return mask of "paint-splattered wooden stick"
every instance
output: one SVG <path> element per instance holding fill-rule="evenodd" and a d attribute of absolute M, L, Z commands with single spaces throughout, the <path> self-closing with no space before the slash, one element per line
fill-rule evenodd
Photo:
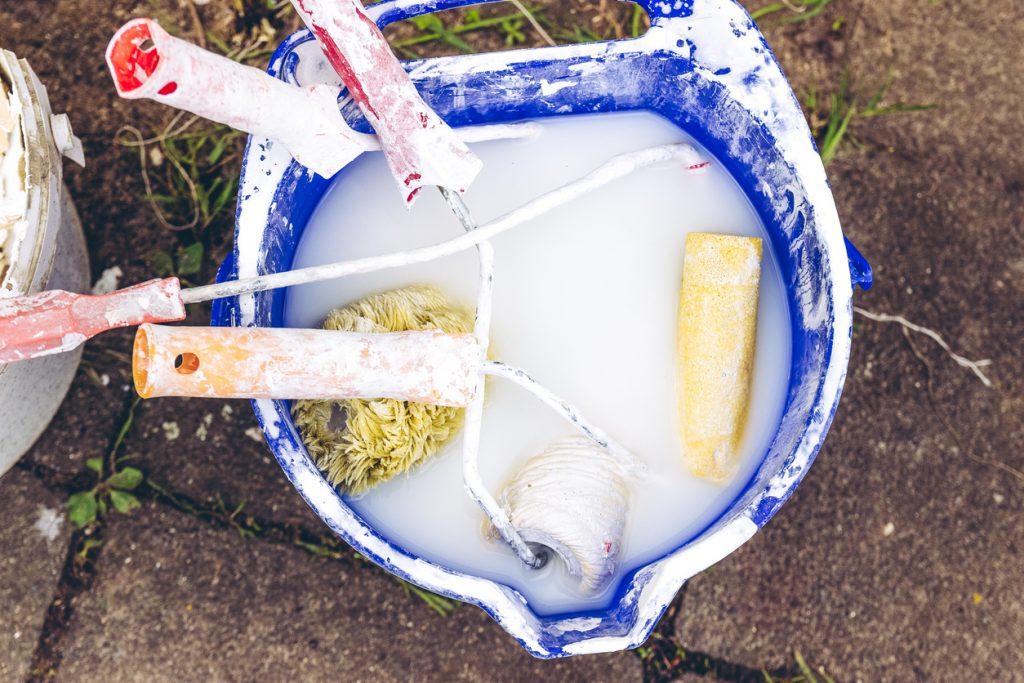
<path fill-rule="evenodd" d="M 101 296 L 87 296 L 59 290 L 52 290 L 29 296 L 0 299 L 0 364 L 15 362 L 72 350 L 102 331 L 150 322 L 170 322 L 184 319 L 185 313 L 177 277 L 148 282 Z"/>
<path fill-rule="evenodd" d="M 481 360 L 476 338 L 471 334 L 451 335 L 435 330 L 375 334 L 337 331 L 254 327 L 189 327 L 147 325 L 139 327 L 133 351 L 133 375 L 137 392 L 144 398 L 167 396 L 337 400 L 357 398 L 388 398 L 463 408 L 474 397 Z"/>
<path fill-rule="evenodd" d="M 407 204 L 412 202 L 421 187 L 433 185 L 461 192 L 467 188 L 482 168 L 482 163 L 422 99 L 374 21 L 367 16 L 359 0 L 291 0 L 299 14 L 316 36 L 325 54 L 376 131 L 392 172 Z"/>

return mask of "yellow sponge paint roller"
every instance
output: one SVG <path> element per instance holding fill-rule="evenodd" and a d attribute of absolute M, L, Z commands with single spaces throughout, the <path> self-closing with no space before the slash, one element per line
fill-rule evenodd
<path fill-rule="evenodd" d="M 723 484 L 734 476 L 738 468 L 740 444 L 747 416 L 756 332 L 762 249 L 762 241 L 756 238 L 691 232 L 686 239 L 677 336 L 677 387 L 684 461 L 693 475 Z"/>

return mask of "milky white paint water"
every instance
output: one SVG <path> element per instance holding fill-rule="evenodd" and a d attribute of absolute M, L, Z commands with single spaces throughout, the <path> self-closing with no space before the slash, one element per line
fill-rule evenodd
<path fill-rule="evenodd" d="M 497 358 L 527 369 L 534 377 L 581 408 L 586 415 L 647 462 L 652 476 L 635 487 L 621 565 L 623 573 L 673 549 L 711 523 L 743 488 L 769 444 L 782 410 L 788 380 L 791 338 L 781 276 L 766 244 L 752 400 L 740 474 L 726 487 L 691 478 L 683 466 L 676 414 L 674 362 L 677 305 L 686 232 L 701 231 L 764 236 L 758 217 L 732 178 L 715 163 L 699 175 L 676 168 L 649 168 L 495 239 L 496 261 L 492 347 Z M 426 466 L 349 503 L 382 534 L 413 552 L 446 566 L 505 582 L 523 593 L 537 612 L 550 614 L 609 604 L 616 581 L 601 596 L 581 596 L 556 563 L 536 572 L 522 568 L 507 546 L 484 539 L 482 513 L 462 490 L 459 439 Z M 651 113 L 544 119 L 541 135 L 529 141 L 499 141 L 473 145 L 486 168 L 465 197 L 479 223 L 489 220 L 535 196 L 582 175 L 615 154 L 688 139 L 676 127 Z M 462 229 L 434 191 L 427 191 L 410 213 L 404 210 L 381 154 L 368 154 L 340 173 L 318 207 L 300 242 L 294 265 L 301 267 L 432 244 L 459 234 Z M 487 485 L 496 493 L 526 459 L 542 450 L 551 440 L 574 432 L 560 417 L 518 388 L 500 380 L 489 381 L 480 466 Z M 438 284 L 458 301 L 471 306 L 476 292 L 476 255 L 471 251 L 428 264 L 289 289 L 284 315 L 288 326 L 317 326 L 329 310 L 375 292 L 420 283 Z"/>

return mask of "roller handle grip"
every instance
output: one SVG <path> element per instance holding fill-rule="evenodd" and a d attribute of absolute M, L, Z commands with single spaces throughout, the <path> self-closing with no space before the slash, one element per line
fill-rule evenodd
<path fill-rule="evenodd" d="M 353 98 L 376 131 L 391 171 L 407 204 L 412 202 L 422 186 L 435 185 L 463 193 L 482 168 L 482 163 L 420 96 L 375 22 L 368 16 L 359 0 L 291 0 L 297 12 L 316 37 L 326 57 L 338 73 Z"/>
<path fill-rule="evenodd" d="M 435 330 L 378 334 L 282 328 L 240 327 L 194 327 L 142 325 L 137 332 L 133 355 L 133 375 L 137 392 L 144 398 L 171 396 L 266 399 L 317 399 L 326 400 L 391 398 L 438 405 L 465 407 L 475 394 L 481 354 L 474 335 L 451 335 Z"/>
<path fill-rule="evenodd" d="M 72 350 L 99 333 L 107 330 L 150 322 L 170 322 L 184 319 L 185 311 L 180 292 L 180 284 L 177 278 L 154 280 L 104 295 L 85 295 L 59 290 L 51 290 L 28 296 L 0 299 L 0 363 L 9 363 Z"/>
<path fill-rule="evenodd" d="M 141 18 L 127 23 L 115 33 L 106 50 L 106 60 L 119 95 L 128 99 L 148 98 L 229 126 L 255 136 L 269 138 L 282 144 L 297 161 L 324 177 L 329 178 L 364 151 L 375 147 L 374 137 L 351 130 L 341 115 L 338 104 L 339 88 L 321 84 L 303 88 L 283 82 L 256 68 L 243 65 L 170 35 L 151 19 Z"/>

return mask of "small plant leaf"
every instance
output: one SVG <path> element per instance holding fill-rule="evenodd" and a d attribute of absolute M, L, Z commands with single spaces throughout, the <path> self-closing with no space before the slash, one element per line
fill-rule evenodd
<path fill-rule="evenodd" d="M 84 540 L 80 549 L 77 554 L 80 559 L 87 559 L 89 552 L 94 548 L 100 547 L 103 544 L 101 540 L 88 538 Z"/>
<path fill-rule="evenodd" d="M 438 26 L 443 26 L 441 21 L 435 14 L 428 14 L 410 18 L 412 22 L 418 30 L 436 30 Z"/>
<path fill-rule="evenodd" d="M 441 596 L 420 588 L 412 584 L 402 581 L 402 584 L 407 594 L 413 595 L 419 598 L 430 608 L 443 617 L 447 616 L 456 609 L 457 605 L 451 601 Z"/>
<path fill-rule="evenodd" d="M 228 145 L 232 141 L 232 137 L 228 135 L 222 135 L 217 141 L 213 149 L 207 157 L 207 162 L 212 165 L 218 162 L 222 156 Z"/>
<path fill-rule="evenodd" d="M 107 484 L 113 488 L 123 490 L 134 490 L 143 480 L 143 473 L 136 468 L 130 467 L 127 467 L 117 472 L 107 479 Z"/>
<path fill-rule="evenodd" d="M 166 251 L 160 250 L 155 250 L 150 252 L 147 259 L 152 269 L 157 276 L 168 276 L 174 274 L 175 270 L 173 259 Z"/>
<path fill-rule="evenodd" d="M 111 502 L 116 510 L 122 514 L 126 514 L 137 508 L 141 505 L 138 499 L 132 494 L 117 490 L 110 491 Z"/>
<path fill-rule="evenodd" d="M 237 177 L 233 177 L 222 187 L 220 192 L 215 199 L 211 209 L 212 214 L 217 214 L 226 207 L 229 201 L 234 197 L 237 187 Z"/>
<path fill-rule="evenodd" d="M 83 527 L 95 521 L 97 513 L 97 503 L 95 495 L 93 491 L 84 491 L 72 495 L 68 500 L 66 504 L 69 519 L 79 527 Z"/>
<path fill-rule="evenodd" d="M 178 252 L 178 267 L 177 271 L 179 275 L 193 275 L 198 274 L 202 266 L 204 250 L 202 242 L 196 242 L 186 247 L 180 248 Z"/>
<path fill-rule="evenodd" d="M 103 466 L 103 462 L 102 458 L 95 457 L 87 459 L 86 466 L 91 470 L 97 473 L 101 473 Z"/>

